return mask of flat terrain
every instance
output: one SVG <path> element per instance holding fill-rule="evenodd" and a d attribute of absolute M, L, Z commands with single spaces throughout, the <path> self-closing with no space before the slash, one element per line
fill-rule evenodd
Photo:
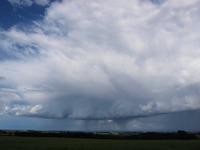
<path fill-rule="evenodd" d="M 128 150 L 180 150 L 200 150 L 200 140 L 112 140 L 108 139 L 104 140 L 105 139 L 82 139 L 72 138 L 74 139 L 66 138 L 62 138 L 40 137 L 28 137 L 0 136 L 0 149 L 5 150 L 123 150 L 121 149 Z"/>

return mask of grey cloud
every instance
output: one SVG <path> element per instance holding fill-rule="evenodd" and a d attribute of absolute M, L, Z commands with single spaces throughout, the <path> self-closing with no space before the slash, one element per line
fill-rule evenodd
<path fill-rule="evenodd" d="M 0 76 L 0 81 L 2 81 L 6 80 L 6 78 L 2 76 Z"/>

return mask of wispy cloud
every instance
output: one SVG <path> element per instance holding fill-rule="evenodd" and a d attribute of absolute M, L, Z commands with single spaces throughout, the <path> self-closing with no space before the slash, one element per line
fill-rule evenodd
<path fill-rule="evenodd" d="M 49 4 L 50 2 L 50 0 L 8 0 L 12 5 L 23 6 L 28 6 L 28 7 L 34 4 L 40 5 L 44 6 Z"/>

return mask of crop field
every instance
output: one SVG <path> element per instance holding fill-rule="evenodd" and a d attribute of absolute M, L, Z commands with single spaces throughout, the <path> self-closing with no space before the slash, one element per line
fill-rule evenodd
<path fill-rule="evenodd" d="M 180 150 L 200 150 L 200 140 L 120 140 L 100 139 L 82 139 L 72 138 L 74 139 L 66 138 L 62 138 L 40 137 L 28 137 L 0 136 L 0 149 L 5 150 L 120 150 L 124 149 L 125 150 Z"/>

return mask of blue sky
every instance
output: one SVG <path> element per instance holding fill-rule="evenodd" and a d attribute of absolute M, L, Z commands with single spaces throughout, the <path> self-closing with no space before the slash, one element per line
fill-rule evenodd
<path fill-rule="evenodd" d="M 199 75 L 200 65 L 200 43 L 200 28 L 200 0 L 139 0 L 131 1 L 109 0 L 105 1 L 97 0 L 52 0 L 1 0 L 0 6 L 0 129 L 66 130 L 81 131 L 172 131 L 180 130 L 199 131 L 200 99 L 200 79 Z"/>
<path fill-rule="evenodd" d="M 19 25 L 27 24 L 31 24 L 33 21 L 42 19 L 45 13 L 45 8 L 46 10 L 47 6 L 43 6 L 35 4 L 32 4 L 34 5 L 28 7 L 26 6 L 16 5 L 12 5 L 9 1 L 5 0 L 2 0 L 0 3 L 0 19 L 1 23 L 0 24 L 1 28 L 6 29 L 8 29 L 15 25 L 21 24 Z"/>

